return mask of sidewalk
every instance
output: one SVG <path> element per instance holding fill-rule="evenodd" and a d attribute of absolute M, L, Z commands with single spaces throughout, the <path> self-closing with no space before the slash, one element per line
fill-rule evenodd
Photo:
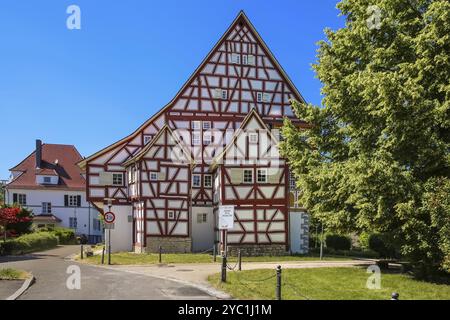
<path fill-rule="evenodd" d="M 0 300 L 5 300 L 11 296 L 21 288 L 24 282 L 24 280 L 0 280 Z"/>
<path fill-rule="evenodd" d="M 209 287 L 208 276 L 221 272 L 221 263 L 214 264 L 187 264 L 165 265 L 131 266 L 104 266 L 107 268 L 161 278 L 186 282 Z M 283 269 L 320 268 L 329 267 L 345 267 L 366 266 L 374 264 L 374 260 L 354 260 L 350 261 L 325 261 L 291 262 L 269 262 L 265 263 L 255 262 L 242 262 L 242 270 L 269 269 L 275 270 L 280 264 Z M 237 263 L 229 263 L 229 267 L 233 268 Z"/>

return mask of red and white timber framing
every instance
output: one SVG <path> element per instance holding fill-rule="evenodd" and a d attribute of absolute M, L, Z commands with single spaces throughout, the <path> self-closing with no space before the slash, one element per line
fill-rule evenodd
<path fill-rule="evenodd" d="M 171 237 L 190 236 L 189 218 L 189 208 L 196 206 L 214 206 L 213 187 L 204 186 L 203 175 L 211 174 L 211 162 L 226 147 L 235 131 L 239 129 L 251 111 L 269 129 L 281 126 L 284 117 L 289 117 L 297 126 L 307 128 L 307 124 L 294 116 L 290 103 L 291 99 L 305 101 L 244 13 L 240 12 L 229 28 L 171 102 L 130 135 L 80 162 L 80 167 L 86 170 L 87 198 L 99 208 L 103 208 L 106 199 L 111 199 L 113 205 L 127 205 L 134 213 L 134 242 L 145 246 L 147 239 L 157 235 Z M 238 186 L 232 183 L 230 173 L 234 166 L 216 167 L 222 190 L 223 204 L 236 204 L 239 208 L 238 229 L 230 234 L 232 242 L 257 244 L 272 243 L 287 244 L 289 193 L 288 171 L 283 161 L 274 180 L 260 187 L 256 182 L 251 186 Z M 183 166 L 163 164 L 166 159 L 160 159 L 148 152 L 140 161 L 130 165 L 130 161 L 143 151 L 148 141 L 161 137 L 160 132 L 179 137 L 177 132 L 183 130 L 191 136 L 182 141 L 194 162 Z M 123 185 L 102 185 L 100 175 L 107 173 L 121 173 L 125 175 L 127 170 L 125 163 L 138 172 L 136 180 L 123 179 Z M 165 179 L 156 183 L 150 181 L 149 174 L 152 170 L 165 172 Z M 191 189 L 191 174 L 202 174 L 201 187 Z M 176 188 L 179 205 L 173 205 L 171 198 Z M 169 219 L 167 213 L 173 209 L 177 211 L 175 219 Z M 227 196 L 226 189 L 239 196 L 234 199 Z M 205 146 L 205 135 L 212 135 L 210 143 Z M 163 148 L 158 139 L 157 144 L 152 144 L 151 148 Z M 200 144 L 194 142 L 193 136 L 200 137 Z M 174 175 L 181 180 L 171 181 Z M 255 163 L 254 170 L 259 167 Z"/>

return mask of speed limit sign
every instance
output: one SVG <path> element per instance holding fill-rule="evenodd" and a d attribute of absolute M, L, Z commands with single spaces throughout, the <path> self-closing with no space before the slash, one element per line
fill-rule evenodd
<path fill-rule="evenodd" d="M 104 217 L 105 223 L 110 224 L 114 223 L 114 222 L 116 218 L 114 213 L 112 212 L 108 212 L 104 214 Z"/>

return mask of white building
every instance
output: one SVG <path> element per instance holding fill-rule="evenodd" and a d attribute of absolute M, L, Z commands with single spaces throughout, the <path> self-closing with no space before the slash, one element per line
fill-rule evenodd
<path fill-rule="evenodd" d="M 86 200 L 85 189 L 85 179 L 76 163 L 83 159 L 75 147 L 71 145 L 43 144 L 40 140 L 36 140 L 36 150 L 11 170 L 11 178 L 6 186 L 5 199 L 7 204 L 18 204 L 33 211 L 34 217 L 33 222 L 36 227 L 56 226 L 74 229 L 76 235 L 86 235 L 92 244 L 101 242 L 103 233 L 98 211 Z"/>

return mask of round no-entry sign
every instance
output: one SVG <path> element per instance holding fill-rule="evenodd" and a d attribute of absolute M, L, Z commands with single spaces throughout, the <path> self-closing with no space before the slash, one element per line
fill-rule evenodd
<path fill-rule="evenodd" d="M 104 214 L 105 223 L 110 224 L 114 223 L 114 222 L 116 218 L 114 213 L 112 212 L 108 212 Z"/>

